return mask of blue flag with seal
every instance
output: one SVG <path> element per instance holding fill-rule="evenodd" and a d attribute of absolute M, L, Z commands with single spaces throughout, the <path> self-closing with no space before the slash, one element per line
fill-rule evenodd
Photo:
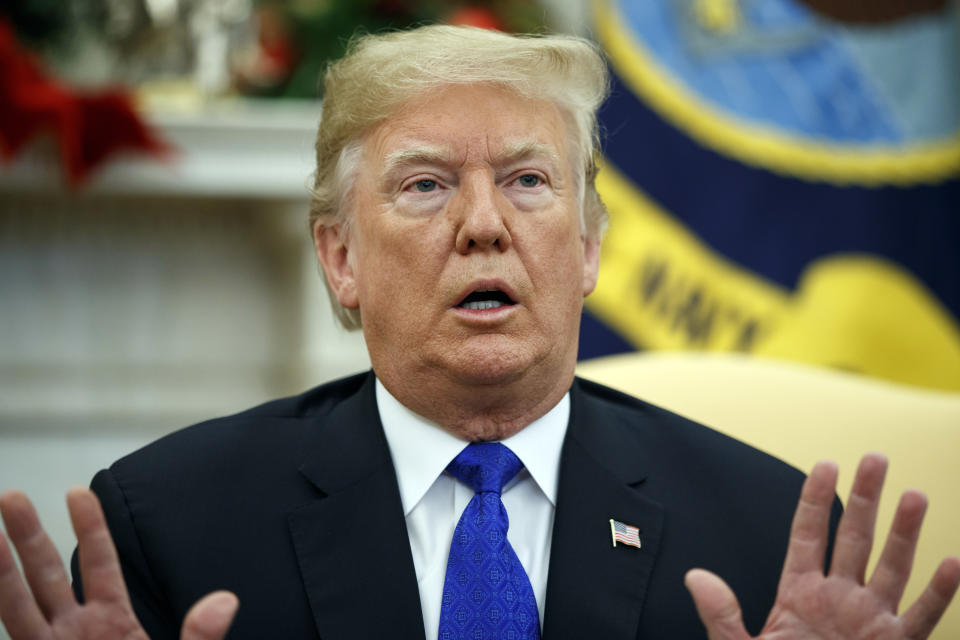
<path fill-rule="evenodd" d="M 594 0 L 595 30 L 613 71 L 613 94 L 600 113 L 606 151 L 596 183 L 612 217 L 602 254 L 599 285 L 586 302 L 580 357 L 589 357 L 633 349 L 694 349 L 743 352 L 834 367 L 906 384 L 960 392 L 960 7 L 953 1 L 941 12 L 878 26 L 854 27 L 823 19 L 797 0 Z"/>

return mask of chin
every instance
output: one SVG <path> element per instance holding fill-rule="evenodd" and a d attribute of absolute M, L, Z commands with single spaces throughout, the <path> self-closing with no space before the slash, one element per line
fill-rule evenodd
<path fill-rule="evenodd" d="M 488 385 L 507 384 L 521 377 L 527 369 L 527 367 L 519 365 L 507 358 L 497 358 L 489 357 L 479 361 L 474 361 L 467 363 L 457 363 L 452 367 L 454 376 L 463 383 L 474 385 Z"/>
<path fill-rule="evenodd" d="M 512 382 L 529 370 L 534 360 L 524 349 L 510 348 L 481 348 L 460 349 L 453 357 L 446 360 L 445 364 L 455 377 L 464 383 L 479 385 L 494 385 Z"/>

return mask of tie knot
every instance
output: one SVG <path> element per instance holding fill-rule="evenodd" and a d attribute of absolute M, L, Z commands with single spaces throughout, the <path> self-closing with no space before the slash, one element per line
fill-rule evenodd
<path fill-rule="evenodd" d="M 447 470 L 458 479 L 473 488 L 476 493 L 493 492 L 499 494 L 504 486 L 524 467 L 521 461 L 508 447 L 500 443 L 471 443 L 448 465 Z"/>

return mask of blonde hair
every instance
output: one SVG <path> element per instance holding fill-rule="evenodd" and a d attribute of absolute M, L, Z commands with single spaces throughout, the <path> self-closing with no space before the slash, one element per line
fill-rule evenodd
<path fill-rule="evenodd" d="M 569 122 L 574 152 L 580 157 L 575 172 L 581 203 L 581 228 L 586 238 L 599 241 L 607 224 L 607 214 L 594 185 L 599 138 L 596 111 L 609 92 L 606 65 L 596 46 L 583 39 L 570 36 L 512 35 L 478 28 L 431 25 L 411 30 L 356 37 L 350 44 L 346 56 L 327 67 L 321 120 L 316 141 L 316 167 L 310 207 L 310 227 L 339 225 L 341 234 L 348 234 L 351 221 L 350 192 L 360 159 L 363 135 L 385 119 L 402 103 L 434 87 L 461 84 L 495 84 L 515 90 L 520 96 L 547 100 L 556 105 Z M 327 285 L 337 319 L 348 329 L 360 328 L 360 311 L 343 308 Z"/>

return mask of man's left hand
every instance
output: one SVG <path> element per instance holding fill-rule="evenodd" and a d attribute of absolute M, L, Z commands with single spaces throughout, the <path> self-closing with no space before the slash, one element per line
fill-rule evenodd
<path fill-rule="evenodd" d="M 922 492 L 908 491 L 901 497 L 884 550 L 869 581 L 865 579 L 879 500 L 887 465 L 886 458 L 876 453 L 865 456 L 859 465 L 845 512 L 839 525 L 829 574 L 823 574 L 830 512 L 836 485 L 837 466 L 830 462 L 818 462 L 805 482 L 794 519 L 776 600 L 759 638 L 771 640 L 854 640 L 921 640 L 928 637 L 960 586 L 960 558 L 953 557 L 943 560 L 925 590 L 911 607 L 898 616 L 898 606 L 907 583 L 927 501 Z M 685 578 L 710 640 L 746 640 L 750 637 L 743 625 L 740 608 L 733 591 L 717 575 L 695 568 Z"/>

